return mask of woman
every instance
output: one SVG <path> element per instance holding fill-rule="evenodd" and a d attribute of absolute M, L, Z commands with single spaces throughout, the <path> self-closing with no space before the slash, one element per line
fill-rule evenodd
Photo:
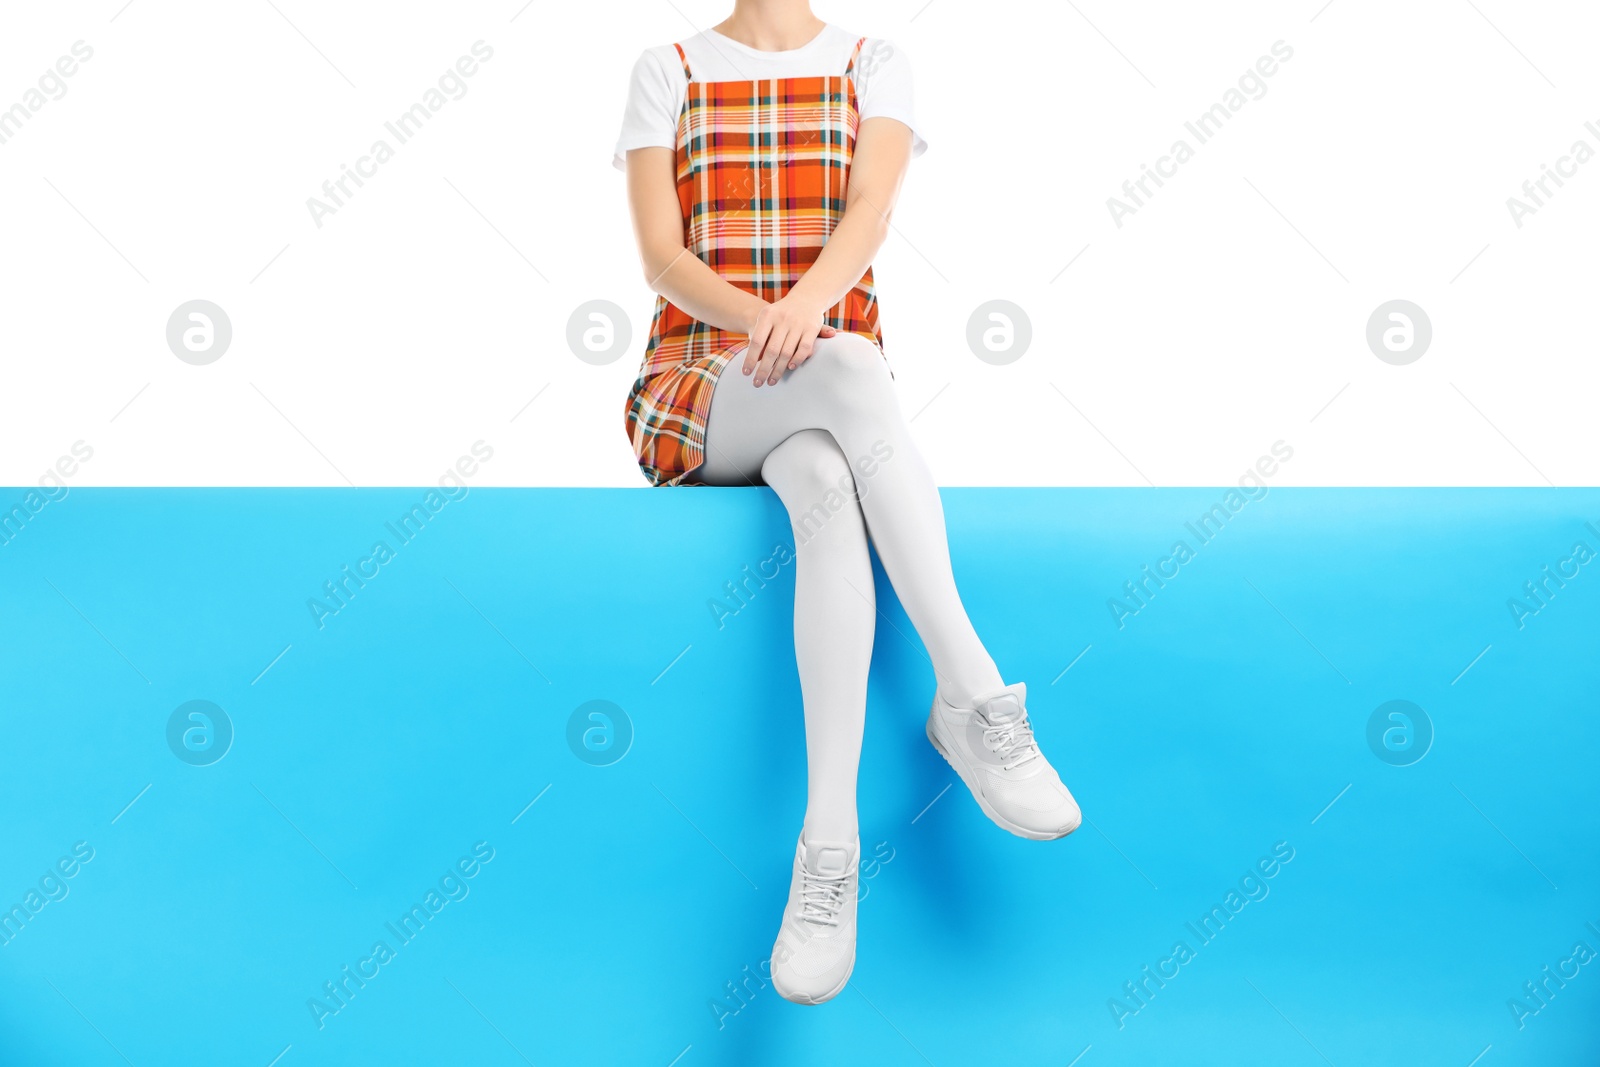
<path fill-rule="evenodd" d="M 773 986 L 791 1002 L 821 1004 L 844 988 L 855 958 L 858 835 L 855 791 L 876 610 L 868 535 L 934 666 L 937 685 L 926 733 L 995 823 L 1024 838 L 1057 839 L 1079 826 L 1080 809 L 1032 739 L 1022 682 L 1007 686 L 970 624 L 953 579 L 938 488 L 908 434 L 882 348 L 871 261 L 883 241 L 908 162 L 926 148 L 913 120 L 910 70 L 904 53 L 819 20 L 804 0 L 736 0 L 733 15 L 710 31 L 643 54 L 634 67 L 626 116 L 613 163 L 627 171 L 629 199 L 645 276 L 658 297 L 643 366 L 627 400 L 626 425 L 642 470 L 652 485 L 769 485 L 788 510 L 796 537 L 795 648 L 803 697 L 808 765 L 808 802 L 771 969 Z"/>

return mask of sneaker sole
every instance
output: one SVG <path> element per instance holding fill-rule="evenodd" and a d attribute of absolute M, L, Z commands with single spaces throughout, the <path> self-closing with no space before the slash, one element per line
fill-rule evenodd
<path fill-rule="evenodd" d="M 930 714 L 925 730 L 930 743 L 952 769 L 956 772 L 987 817 L 998 826 L 1017 836 L 1031 840 L 1056 840 L 1067 836 L 1081 825 L 1081 813 L 1079 823 L 1059 832 L 1047 832 L 1032 830 L 1011 822 L 998 813 L 983 794 L 981 787 L 976 784 L 974 778 L 962 764 L 953 758 L 937 737 L 934 726 L 934 715 Z"/>

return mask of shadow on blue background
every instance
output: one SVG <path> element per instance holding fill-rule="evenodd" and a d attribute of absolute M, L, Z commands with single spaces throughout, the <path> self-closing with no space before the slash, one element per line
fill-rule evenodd
<path fill-rule="evenodd" d="M 1081 801 L 1088 821 L 1067 841 L 1015 840 L 988 823 L 921 733 L 933 682 L 920 643 L 883 582 L 861 788 L 864 853 L 881 857 L 865 884 L 858 965 L 849 988 L 821 1009 L 787 1005 L 763 981 L 803 807 L 803 735 L 790 634 L 792 567 L 730 606 L 725 589 L 789 538 L 778 501 L 759 490 L 471 490 L 403 542 L 390 528 L 426 490 L 76 490 L 9 532 L 0 552 L 5 842 L 0 858 L 0 1063 L 11 1064 L 818 1064 L 1541 1064 L 1595 1063 L 1600 1030 L 1600 796 L 1595 782 L 1600 562 L 1582 566 L 1540 604 L 1525 593 L 1583 542 L 1599 550 L 1600 492 L 1508 490 L 1278 490 L 1244 508 L 1205 544 L 1186 529 L 1224 490 L 945 490 L 957 574 L 970 612 L 1008 680 L 1027 680 L 1038 737 Z M 1434 736 L 1420 761 L 1396 767 L 1367 741 L 1373 711 L 1392 699 L 1420 707 Z M 616 704 L 623 758 L 595 767 L 569 741 L 569 717 L 595 699 Z M 219 706 L 234 735 L 219 760 L 201 732 L 175 709 L 197 699 Z M 1194 555 L 1140 604 L 1123 593 L 1182 538 Z M 381 541 L 393 551 L 341 605 L 323 592 Z"/>

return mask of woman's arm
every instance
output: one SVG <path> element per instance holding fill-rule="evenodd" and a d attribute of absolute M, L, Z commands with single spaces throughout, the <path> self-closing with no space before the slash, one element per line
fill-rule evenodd
<path fill-rule="evenodd" d="M 796 368 L 810 356 L 822 315 L 844 297 L 860 280 L 887 237 L 891 218 L 911 156 L 913 135 L 909 126 L 888 117 L 873 117 L 861 122 L 850 170 L 846 210 L 811 267 L 782 299 L 759 309 L 742 369 L 746 375 L 754 374 L 756 384 L 776 382 L 786 370 Z"/>
<path fill-rule="evenodd" d="M 742 373 L 755 375 L 755 385 L 775 381 L 809 357 L 816 337 L 830 337 L 837 331 L 822 323 L 822 315 L 858 282 L 887 236 L 889 219 L 910 160 L 912 130 L 897 120 L 881 117 L 862 121 L 851 166 L 847 208 L 816 261 L 785 297 L 772 304 L 726 281 L 685 247 L 680 203 L 677 199 L 674 150 L 654 146 L 629 150 L 626 155 L 629 202 L 643 270 L 649 287 L 694 318 L 730 332 L 751 335 Z"/>
<path fill-rule="evenodd" d="M 682 213 L 677 194 L 674 150 L 662 146 L 631 149 L 626 154 L 626 170 L 630 208 L 644 274 L 651 289 L 697 320 L 731 332 L 748 334 L 754 327 L 761 310 L 769 306 L 766 301 L 724 280 L 685 246 Z"/>

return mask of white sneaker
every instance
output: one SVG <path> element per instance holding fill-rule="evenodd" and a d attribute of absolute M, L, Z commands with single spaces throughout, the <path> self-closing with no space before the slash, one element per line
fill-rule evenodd
<path fill-rule="evenodd" d="M 843 989 L 851 974 L 855 959 L 857 927 L 859 838 L 848 844 L 822 841 L 808 842 L 803 835 L 797 846 L 788 901 L 771 960 L 771 980 L 778 994 L 795 1003 L 815 1005 L 831 999 Z"/>
<path fill-rule="evenodd" d="M 986 815 L 998 825 L 1016 835 L 1033 840 L 1049 840 L 1066 836 L 1081 824 L 1081 812 L 1072 795 L 1040 751 L 1027 720 L 1025 683 L 1018 683 L 980 697 L 973 708 L 956 708 L 936 693 L 926 728 L 929 740 L 963 780 Z"/>

